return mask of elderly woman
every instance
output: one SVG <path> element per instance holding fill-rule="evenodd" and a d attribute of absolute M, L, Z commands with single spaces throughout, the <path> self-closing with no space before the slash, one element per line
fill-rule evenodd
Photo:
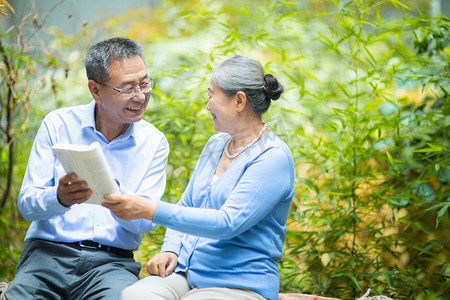
<path fill-rule="evenodd" d="M 168 228 L 161 251 L 147 263 L 146 268 L 151 275 L 126 288 L 122 294 L 122 299 L 189 299 L 193 300 L 210 299 L 277 299 L 279 287 L 278 262 L 281 258 L 285 232 L 285 225 L 291 200 L 294 194 L 294 162 L 289 148 L 262 121 L 262 114 L 267 111 L 272 101 L 279 98 L 284 89 L 273 75 L 264 73 L 262 66 L 254 60 L 241 56 L 234 56 L 222 62 L 213 70 L 208 91 L 209 100 L 206 108 L 212 115 L 215 130 L 220 132 L 210 138 L 203 150 L 186 190 L 177 204 L 148 201 L 137 196 L 112 194 L 104 197 L 108 202 L 102 203 L 117 216 L 126 220 L 144 218 Z"/>

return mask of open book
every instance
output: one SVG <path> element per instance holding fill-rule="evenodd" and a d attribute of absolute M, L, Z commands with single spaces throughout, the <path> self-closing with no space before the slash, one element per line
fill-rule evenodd
<path fill-rule="evenodd" d="M 57 144 L 51 147 L 67 173 L 75 173 L 79 176 L 77 180 L 85 180 L 93 193 L 90 198 L 90 199 L 84 203 L 100 204 L 106 200 L 102 197 L 105 195 L 114 192 L 120 192 L 118 185 L 113 177 L 112 173 L 107 162 L 100 145 L 97 141 L 89 145 Z"/>

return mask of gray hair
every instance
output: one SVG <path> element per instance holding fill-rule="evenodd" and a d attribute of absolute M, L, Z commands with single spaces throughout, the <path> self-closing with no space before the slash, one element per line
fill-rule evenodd
<path fill-rule="evenodd" d="M 242 56 L 237 55 L 220 62 L 213 70 L 211 76 L 211 82 L 223 91 L 227 96 L 231 98 L 239 91 L 243 91 L 246 95 L 253 109 L 257 114 L 261 115 L 269 109 L 272 100 L 277 100 L 284 91 L 284 88 L 272 74 L 264 74 L 264 70 L 260 63 L 252 59 Z"/>
<path fill-rule="evenodd" d="M 130 39 L 121 37 L 113 38 L 101 41 L 91 46 L 87 53 L 84 61 L 87 77 L 88 79 L 103 82 L 107 82 L 111 77 L 109 67 L 110 63 L 116 60 L 122 60 L 134 57 L 135 56 L 140 56 L 145 64 L 145 60 L 143 47 L 138 43 Z"/>

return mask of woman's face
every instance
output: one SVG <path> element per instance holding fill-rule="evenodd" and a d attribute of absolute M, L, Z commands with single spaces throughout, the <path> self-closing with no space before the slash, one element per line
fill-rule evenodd
<path fill-rule="evenodd" d="M 234 127 L 233 126 L 236 120 L 236 111 L 234 98 L 227 97 L 225 93 L 219 88 L 210 82 L 208 89 L 208 96 L 209 100 L 205 108 L 212 114 L 214 124 L 213 127 L 214 130 L 229 133 L 231 133 Z"/>

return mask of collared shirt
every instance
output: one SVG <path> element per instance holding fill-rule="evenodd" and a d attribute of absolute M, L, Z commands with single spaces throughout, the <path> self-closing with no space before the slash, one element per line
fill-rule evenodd
<path fill-rule="evenodd" d="M 25 239 L 27 241 L 38 239 L 63 242 L 74 242 L 84 240 L 92 240 L 99 243 L 124 249 L 136 250 L 141 242 L 142 234 L 155 228 L 153 222 L 142 219 L 127 221 L 115 217 L 111 211 L 99 205 L 87 204 L 76 204 L 66 208 L 57 201 L 57 187 L 60 179 L 66 173 L 51 148 L 55 143 L 88 145 L 94 142 L 99 142 L 113 175 L 120 183 L 121 192 L 125 194 L 135 194 L 159 201 L 165 189 L 166 175 L 165 171 L 169 150 L 169 146 L 165 135 L 148 122 L 143 120 L 130 124 L 127 131 L 109 143 L 102 133 L 96 130 L 94 113 L 96 104 L 93 100 L 90 104 L 58 109 L 48 114 L 44 119 L 34 141 L 18 200 L 18 209 L 26 219 L 32 221 Z"/>
<path fill-rule="evenodd" d="M 213 136 L 206 145 L 200 157 L 187 188 L 177 204 L 158 202 L 153 222 L 168 227 L 161 252 L 170 251 L 178 254 L 178 265 L 175 272 L 186 272 L 189 284 L 198 288 L 211 287 L 224 287 L 249 289 L 268 299 L 277 299 L 279 287 L 278 261 L 281 258 L 286 229 L 285 225 L 291 200 L 294 195 L 294 162 L 288 146 L 270 131 L 259 142 L 242 153 L 220 177 L 213 183 L 212 178 L 225 145 L 230 136 L 222 133 Z"/>

